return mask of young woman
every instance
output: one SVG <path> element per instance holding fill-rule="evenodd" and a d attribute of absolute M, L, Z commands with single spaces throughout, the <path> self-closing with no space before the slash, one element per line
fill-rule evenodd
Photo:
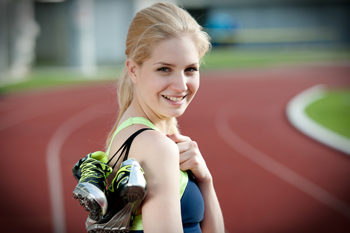
<path fill-rule="evenodd" d="M 199 88 L 199 74 L 200 60 L 210 47 L 209 37 L 189 14 L 181 8 L 169 3 L 157 3 L 138 12 L 131 23 L 126 40 L 126 65 L 119 82 L 118 98 L 119 104 L 119 115 L 107 141 L 107 154 L 111 160 L 109 166 L 116 165 L 112 172 L 108 177 L 108 183 L 112 184 L 121 174 L 116 172 L 123 162 L 112 157 L 135 132 L 148 127 L 154 130 L 146 130 L 134 137 L 129 153 L 129 158 L 135 159 L 141 166 L 144 172 L 147 183 L 147 194 L 133 222 L 131 232 L 169 233 L 174 232 L 193 232 L 224 233 L 223 218 L 213 185 L 213 179 L 195 141 L 179 133 L 176 118 L 184 113 Z M 109 207 L 114 204 L 108 203 Z"/>

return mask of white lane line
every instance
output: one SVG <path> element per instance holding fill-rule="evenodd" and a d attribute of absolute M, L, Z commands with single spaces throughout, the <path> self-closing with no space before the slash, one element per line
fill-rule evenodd
<path fill-rule="evenodd" d="M 231 105 L 222 106 L 217 113 L 215 119 L 215 123 L 217 131 L 223 140 L 234 150 L 251 161 L 295 187 L 310 196 L 350 219 L 350 206 L 327 191 L 318 186 L 295 172 L 267 155 L 258 150 L 235 134 L 230 128 L 228 121 L 233 112 Z"/>
<path fill-rule="evenodd" d="M 106 109 L 105 104 L 101 102 L 95 105 L 89 107 L 83 110 L 72 116 L 67 120 L 61 124 L 53 134 L 48 144 L 46 154 L 46 161 L 50 199 L 53 222 L 53 229 L 55 233 L 66 233 L 65 217 L 64 200 L 61 163 L 60 156 L 61 150 L 64 143 L 72 133 L 84 125 L 95 119 L 103 116 L 109 113 L 104 111 L 98 111 L 95 109 Z"/>
<path fill-rule="evenodd" d="M 317 85 L 305 90 L 297 95 L 292 99 L 291 99 L 287 105 L 286 112 L 287 117 L 292 125 L 299 130 L 310 137 L 320 142 L 344 153 L 350 155 L 350 139 L 334 132 L 312 120 L 307 114 L 305 110 L 307 106 L 316 101 L 325 97 L 327 89 L 325 85 Z"/>

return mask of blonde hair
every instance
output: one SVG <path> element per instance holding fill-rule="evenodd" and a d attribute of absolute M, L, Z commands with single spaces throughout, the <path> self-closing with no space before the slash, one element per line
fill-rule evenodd
<path fill-rule="evenodd" d="M 158 42 L 171 38 L 180 38 L 185 35 L 190 37 L 194 41 L 199 53 L 201 59 L 210 48 L 211 44 L 208 34 L 202 30 L 202 27 L 184 10 L 171 3 L 157 3 L 138 12 L 133 19 L 129 28 L 126 40 L 126 48 L 125 52 L 127 59 L 131 59 L 139 65 L 151 57 L 153 49 Z M 127 68 L 125 66 L 120 76 L 118 84 L 118 96 L 119 110 L 118 117 L 107 139 L 107 148 L 110 143 L 112 137 L 118 125 L 121 118 L 131 103 L 133 98 L 133 84 L 128 74 Z M 170 133 L 178 133 L 177 121 L 174 117 L 174 122 Z"/>

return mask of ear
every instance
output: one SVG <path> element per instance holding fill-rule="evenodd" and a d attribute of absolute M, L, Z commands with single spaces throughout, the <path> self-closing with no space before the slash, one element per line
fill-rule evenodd
<path fill-rule="evenodd" d="M 134 84 L 138 83 L 138 77 L 137 73 L 138 65 L 133 60 L 129 59 L 127 59 L 126 64 L 126 65 L 128 72 L 129 76 L 131 79 L 131 80 Z"/>

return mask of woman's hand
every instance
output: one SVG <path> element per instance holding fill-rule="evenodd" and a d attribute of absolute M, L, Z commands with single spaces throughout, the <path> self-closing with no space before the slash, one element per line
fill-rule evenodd
<path fill-rule="evenodd" d="M 173 134 L 171 135 L 167 135 L 171 140 L 175 142 L 179 149 L 180 156 L 179 157 L 180 168 L 182 171 L 191 170 L 193 174 L 196 178 L 198 182 L 202 182 L 211 181 L 212 177 L 200 152 L 197 143 L 193 141 L 188 137 L 180 134 Z"/>
<path fill-rule="evenodd" d="M 178 134 L 167 135 L 171 140 L 175 142 L 178 147 L 180 155 L 180 169 L 184 171 L 187 170 L 191 170 L 195 177 L 196 177 L 197 183 L 201 191 L 204 200 L 205 206 L 204 218 L 201 224 L 201 229 L 203 233 L 223 233 L 225 232 L 222 213 L 214 188 L 212 181 L 212 177 L 200 152 L 198 146 L 196 142 L 191 140 L 189 137 Z"/>

